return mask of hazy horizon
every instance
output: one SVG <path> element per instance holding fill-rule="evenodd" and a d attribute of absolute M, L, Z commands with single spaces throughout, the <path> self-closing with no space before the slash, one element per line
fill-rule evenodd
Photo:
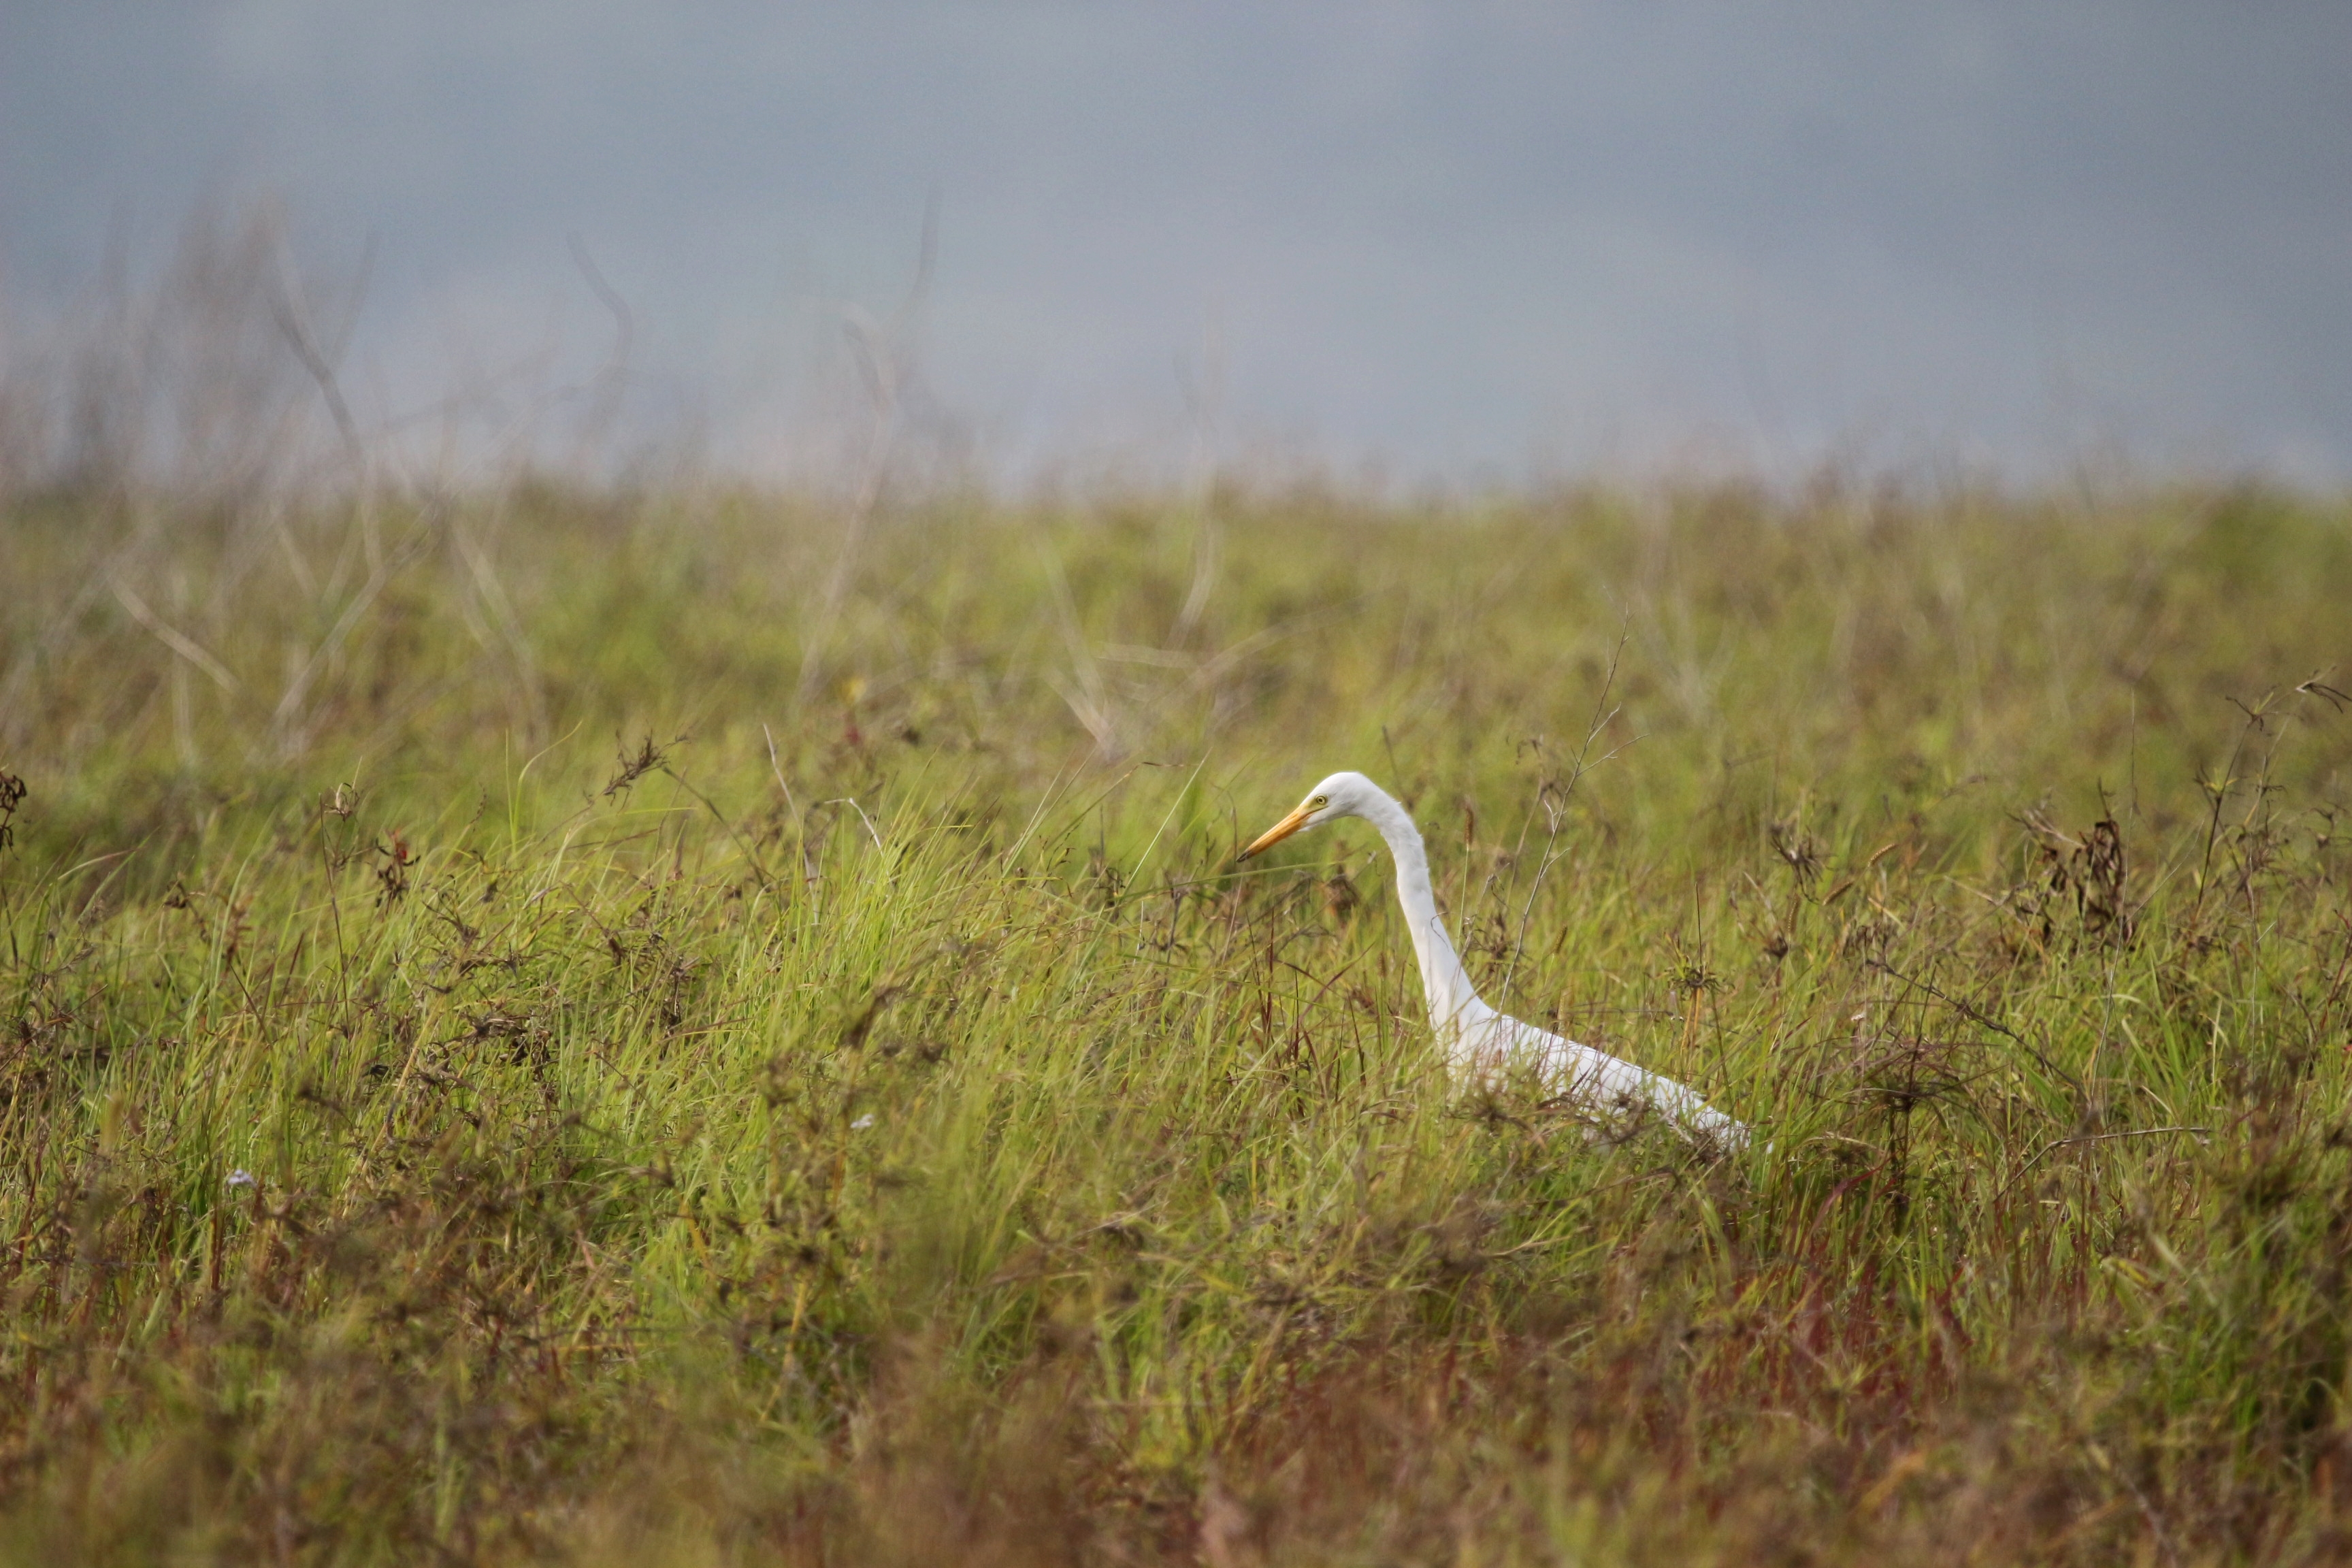
<path fill-rule="evenodd" d="M 194 213 L 281 201 L 305 271 L 367 284 L 341 373 L 364 431 L 415 430 L 453 387 L 478 391 L 463 439 L 488 440 L 514 407 L 614 392 L 627 443 L 690 443 L 718 467 L 759 476 L 808 472 L 856 428 L 864 394 L 844 322 L 887 320 L 908 298 L 928 208 L 937 214 L 934 273 L 899 343 L 915 437 L 989 473 L 1123 460 L 1175 470 L 1272 454 L 1431 482 L 1698 464 L 1788 474 L 1839 456 L 1870 468 L 1930 461 L 2026 480 L 2095 458 L 2163 473 L 2254 472 L 2308 485 L 2352 481 L 2352 13 L 2315 4 L 2228 14 L 2107 5 L 1791 7 L 1111 6 L 362 5 L 25 5 L 0 12 L 0 293 L 23 322 L 88 306 L 111 247 L 151 274 Z M 611 378 L 616 324 L 580 257 L 624 303 L 631 327 L 625 379 Z"/>

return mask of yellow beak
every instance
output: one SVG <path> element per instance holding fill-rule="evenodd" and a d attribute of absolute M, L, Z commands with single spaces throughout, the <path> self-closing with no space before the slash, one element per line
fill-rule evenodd
<path fill-rule="evenodd" d="M 1302 805 L 1242 850 L 1236 857 L 1236 861 L 1246 859 L 1295 833 L 1304 826 L 1311 814 L 1310 806 Z"/>

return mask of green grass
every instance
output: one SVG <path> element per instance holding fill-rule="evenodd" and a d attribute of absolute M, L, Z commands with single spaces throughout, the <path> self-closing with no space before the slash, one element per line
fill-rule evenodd
<path fill-rule="evenodd" d="M 456 503 L 180 507 L 105 494 L 18 500 L 0 520 L 0 769 L 25 784 L 0 852 L 0 1555 L 23 1563 L 1523 1562 L 1684 1563 L 2336 1561 L 2352 1549 L 2352 896 L 2339 817 L 2352 795 L 2352 722 L 2326 672 L 2352 651 L 2352 509 L 2247 490 L 2149 492 L 2117 500 L 1583 492 L 1473 508 L 1370 507 L 1317 493 L 1021 507 L 941 502 L 849 541 L 826 510 L 723 491 L 600 497 L 531 486 Z M 1230 854 L 1335 767 L 1371 773 L 1416 813 L 1465 961 L 1496 1004 L 1695 1084 L 1763 1135 L 1729 1157 L 1590 1119 L 1525 1084 L 1465 1096 L 1435 1070 L 1381 847 L 1361 826 L 1301 837 L 1237 872 Z"/>

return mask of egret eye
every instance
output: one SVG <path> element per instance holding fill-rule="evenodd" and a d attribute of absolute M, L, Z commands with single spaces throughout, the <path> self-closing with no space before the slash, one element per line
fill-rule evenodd
<path fill-rule="evenodd" d="M 1312 811 L 1323 809 L 1328 804 L 1328 796 L 1318 795 L 1310 799 L 1307 803 L 1307 810 Z"/>

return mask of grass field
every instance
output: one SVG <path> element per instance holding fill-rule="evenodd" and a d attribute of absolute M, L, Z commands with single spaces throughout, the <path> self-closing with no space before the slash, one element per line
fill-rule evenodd
<path fill-rule="evenodd" d="M 2352 509 L 2237 489 L 2106 499 L 1577 492 L 1474 508 L 1359 504 L 1321 493 L 914 508 L 851 531 L 824 508 L 712 490 L 615 497 L 527 485 L 454 501 L 181 505 L 105 493 L 16 500 L 0 521 L 0 1555 L 27 1563 L 2204 1563 L 2344 1561 L 2352 1541 Z M 1763 1135 L 1725 1156 L 1512 1088 L 1456 1093 L 1435 1069 L 1382 849 L 1361 826 L 1300 837 L 1238 871 L 1230 855 L 1335 767 L 1371 773 L 1414 810 L 1465 961 L 1496 1004 L 1695 1084 Z"/>

